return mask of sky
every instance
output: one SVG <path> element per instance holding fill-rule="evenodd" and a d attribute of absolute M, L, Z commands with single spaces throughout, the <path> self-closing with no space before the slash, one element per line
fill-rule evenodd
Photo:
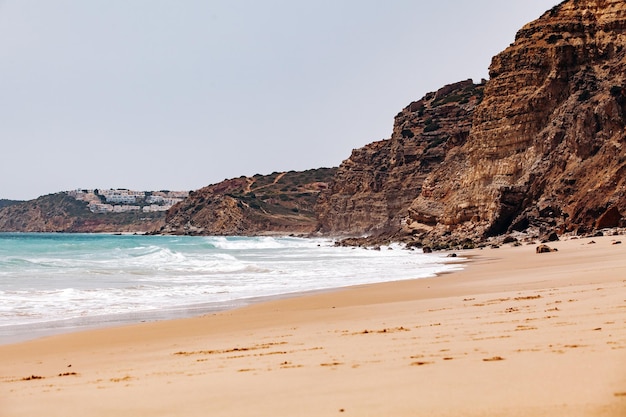
<path fill-rule="evenodd" d="M 193 190 L 229 178 L 284 171 L 337 166 L 356 148 L 391 136 L 394 116 L 411 102 L 447 84 L 471 78 L 476 82 L 487 77 L 491 58 L 512 43 L 518 29 L 561 1 L 551 0 L 241 0 L 0 0 L 0 198 L 26 200 L 50 193 L 81 188 L 126 188 L 138 190 Z"/>

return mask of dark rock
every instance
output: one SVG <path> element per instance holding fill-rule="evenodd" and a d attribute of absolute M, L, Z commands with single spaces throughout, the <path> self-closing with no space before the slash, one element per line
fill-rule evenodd
<path fill-rule="evenodd" d="M 603 213 L 597 220 L 596 227 L 600 229 L 607 228 L 618 227 L 622 218 L 621 214 L 616 206 L 612 206 Z"/>
<path fill-rule="evenodd" d="M 552 248 L 547 245 L 543 244 L 536 247 L 536 253 L 543 253 L 556 252 L 557 250 L 556 248 Z"/>
<path fill-rule="evenodd" d="M 556 232 L 551 232 L 544 237 L 544 239 L 542 239 L 542 243 L 559 241 L 559 238 Z"/>
<path fill-rule="evenodd" d="M 515 238 L 509 235 L 505 236 L 502 242 L 504 244 L 517 242 L 518 240 Z"/>

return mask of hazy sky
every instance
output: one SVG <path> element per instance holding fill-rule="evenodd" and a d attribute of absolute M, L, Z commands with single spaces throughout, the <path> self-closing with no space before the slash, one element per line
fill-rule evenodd
<path fill-rule="evenodd" d="M 29 199 L 45 194 L 78 188 L 128 188 L 142 190 L 191 190 L 232 177 L 339 165 L 355 148 L 390 136 L 394 117 L 404 106 L 443 85 L 470 78 L 487 78 L 491 57 L 512 43 L 517 30 L 559 2 L 553 0 L 162 0 L 0 0 L 0 198 Z"/>

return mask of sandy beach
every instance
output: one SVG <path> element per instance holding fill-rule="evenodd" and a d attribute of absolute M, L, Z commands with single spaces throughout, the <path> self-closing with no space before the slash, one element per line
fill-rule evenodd
<path fill-rule="evenodd" d="M 471 260 L 463 271 L 426 279 L 362 286 L 262 303 L 240 309 L 190 319 L 166 321 L 54 336 L 18 344 L 0 346 L 0 416 L 34 416 L 498 416 L 626 416 L 626 244 L 617 244 L 624 236 L 606 236 L 549 243 L 559 252 L 535 254 L 535 245 L 458 252 Z"/>

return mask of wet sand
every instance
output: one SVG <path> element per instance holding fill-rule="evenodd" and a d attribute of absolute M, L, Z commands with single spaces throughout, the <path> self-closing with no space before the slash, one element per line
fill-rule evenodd
<path fill-rule="evenodd" d="M 607 236 L 550 243 L 558 252 L 535 254 L 536 245 L 465 251 L 459 254 L 473 258 L 465 270 L 427 279 L 362 286 L 262 303 L 244 308 L 190 319 L 166 321 L 53 336 L 18 344 L 0 346 L 0 416 L 342 416 L 626 416 L 626 244 L 616 244 L 623 236 Z"/>

